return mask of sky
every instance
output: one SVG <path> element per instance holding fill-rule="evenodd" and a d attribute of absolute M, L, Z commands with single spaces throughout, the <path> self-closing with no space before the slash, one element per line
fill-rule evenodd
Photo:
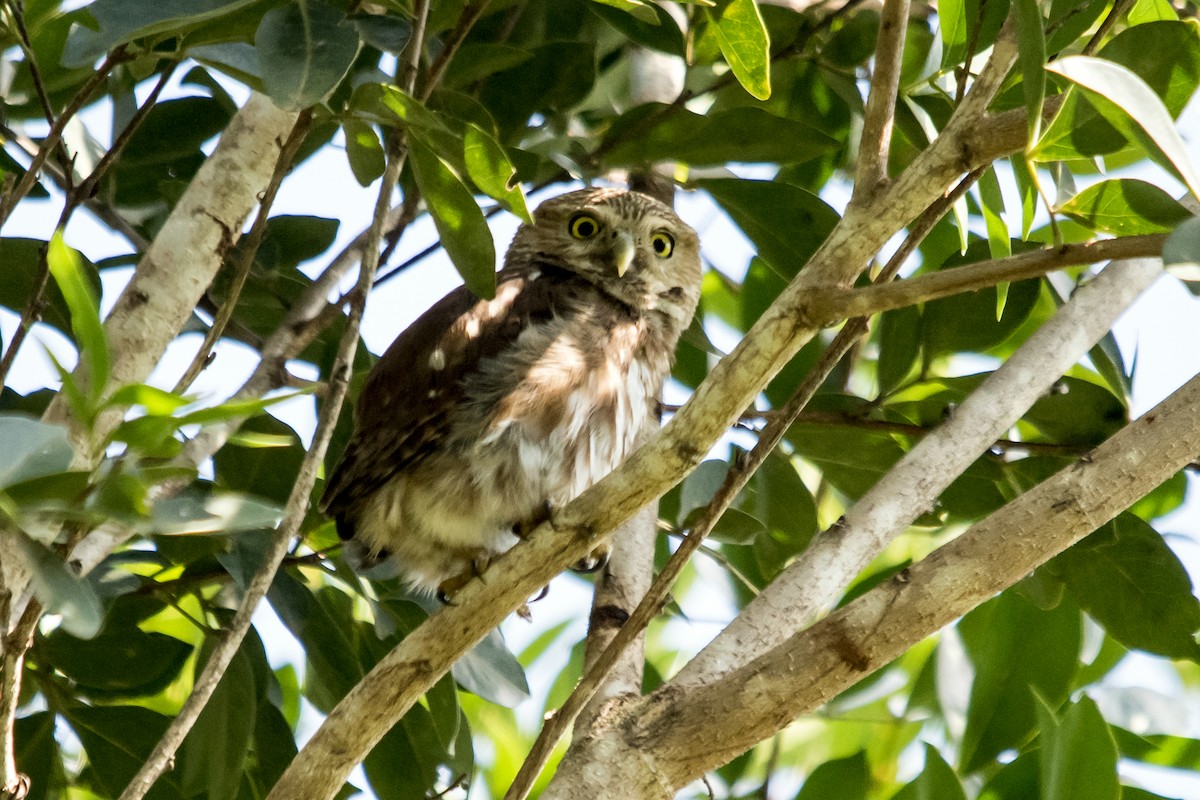
<path fill-rule="evenodd" d="M 1127 364 L 1137 361 L 1131 412 L 1139 416 L 1200 370 L 1200 303 L 1176 279 L 1162 278 L 1127 311 L 1114 330 Z M 334 253 L 368 225 L 378 186 L 363 188 L 353 179 L 340 147 L 326 148 L 288 176 L 272 214 L 306 214 L 342 220 Z M 1146 709 L 1155 709 L 1155 719 L 1171 720 L 1171 733 L 1200 736 L 1200 708 L 1193 693 L 1180 705 L 1178 678 L 1155 659 L 1134 654 L 1122 665 L 1104 689 L 1093 692 L 1110 721 L 1128 724 Z M 370 295 L 362 332 L 369 349 L 378 354 L 424 310 L 461 281 L 443 254 L 439 254 L 383 285 Z M 699 557 L 697 568 L 707 591 L 679 598 L 689 620 L 669 622 L 662 634 L 688 651 L 696 651 L 720 629 L 732 606 L 721 570 Z M 737 278 L 754 250 L 737 228 L 702 194 L 681 193 L 676 201 L 679 214 L 700 232 L 707 259 Z M 516 651 L 562 619 L 571 621 L 563 642 L 583 638 L 590 593 L 586 583 L 569 575 L 555 580 L 548 599 L 534 605 L 534 625 L 512 618 L 502 628 Z M 55 383 L 43 345 L 67 365 L 75 360 L 70 345 L 53 331 L 39 325 L 16 363 L 8 384 L 21 393 Z M 238 344 L 222 343 L 213 366 L 202 375 L 192 390 L 205 400 L 218 401 L 249 374 L 256 360 L 252 351 Z M 1200 510 L 1195 477 L 1189 476 L 1192 500 L 1159 524 L 1195 581 L 1200 581 Z M 83 212 L 74 216 L 65 240 L 93 261 L 129 252 L 129 245 Z M 5 227 L 4 235 L 49 238 L 62 201 L 56 194 L 48 201 L 23 203 Z M 1200 779 L 1126 764 L 1122 770 L 1158 792 L 1200 800 Z M 275 665 L 302 660 L 302 650 L 266 607 L 254 619 Z M 169 388 L 189 361 L 201 337 L 190 334 L 175 342 L 150 382 Z M 550 659 L 530 676 L 537 700 L 518 712 L 531 725 L 536 719 L 541 699 L 567 655 Z M 309 440 L 314 422 L 310 397 L 274 407 L 273 412 Z M 424 218 L 408 229 L 392 262 L 397 264 L 437 239 L 431 224 Z M 1192 102 L 1178 126 L 1194 159 L 1200 163 L 1200 102 Z M 108 311 L 132 270 L 120 268 L 105 271 L 102 310 Z M 502 253 L 516 228 L 517 219 L 505 213 L 492 220 L 498 253 Z M 107 111 L 95 108 L 84 115 L 86 126 L 104 141 L 108 135 Z M 8 342 L 16 325 L 16 315 L 0 310 L 0 332 Z M 834 187 L 824 199 L 840 209 L 848 198 L 845 187 Z M 710 331 L 717 345 L 727 349 L 734 345 L 728 331 Z M 309 708 L 301 726 L 309 734 L 320 717 Z M 328 262 L 324 257 L 304 267 L 314 273 Z M 560 187 L 531 199 L 531 204 L 567 189 Z M 674 403 L 685 397 L 677 387 L 667 399 Z M 316 377 L 303 365 L 296 370 L 301 377 Z M 176 84 L 165 96 L 180 92 Z M 360 774 L 354 783 L 365 786 Z"/>

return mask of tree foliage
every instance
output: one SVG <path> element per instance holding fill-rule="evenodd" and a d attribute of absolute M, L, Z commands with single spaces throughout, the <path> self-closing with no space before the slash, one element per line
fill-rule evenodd
<path fill-rule="evenodd" d="M 504 797 L 547 714 L 568 701 L 586 659 L 565 623 L 546 627 L 516 654 L 493 627 L 539 584 L 529 567 L 502 603 L 487 594 L 520 566 L 524 544 L 454 610 L 350 570 L 314 502 L 350 431 L 343 393 L 353 395 L 374 359 L 356 333 L 368 290 L 422 264 L 420 234 L 431 231 L 466 284 L 482 298 L 494 292 L 494 214 L 528 219 L 534 193 L 666 166 L 671 180 L 754 252 L 744 259 L 721 232 L 709 239 L 699 321 L 679 347 L 673 391 L 699 399 L 663 437 L 640 490 L 658 503 L 660 592 L 674 591 L 647 633 L 643 691 L 598 728 L 585 715 L 554 781 L 544 774 L 532 788 L 560 798 L 589 765 L 612 781 L 604 797 L 986 798 L 990 800 L 1145 797 L 1118 761 L 1196 770 L 1198 747 L 1152 705 L 1105 682 L 1128 658 L 1151 658 L 1194 699 L 1200 610 L 1185 568 L 1155 522 L 1187 500 L 1186 462 L 1139 450 L 1129 408 L 1134 364 L 1107 329 L 1137 290 L 1109 259 L 1161 259 L 1175 280 L 1193 280 L 1200 259 L 1199 174 L 1174 123 L 1200 84 L 1200 43 L 1193 8 L 1158 0 L 946 0 L 918 3 L 595 0 L 158 0 L 5 0 L 0 260 L 1 375 L 9 379 L 51 328 L 79 354 L 36 391 L 0 394 L 0 650 L 0 798 L 258 798 L 304 786 L 330 741 L 363 770 L 348 783 L 330 767 L 341 797 L 365 788 L 384 798 Z M 807 634 L 853 676 L 800 709 L 724 711 L 711 730 L 677 730 L 656 703 L 700 704 L 758 663 L 769 680 L 820 610 L 882 596 L 959 564 L 967 603 L 951 627 L 891 629 L 886 659 L 864 639 Z M 292 168 L 320 158 L 381 194 L 373 220 L 270 212 Z M 350 742 L 335 728 L 298 753 L 312 720 L 347 708 L 381 660 L 415 696 L 338 724 L 388 732 Z M 721 637 L 688 668 L 672 623 L 696 607 L 710 614 L 719 582 L 722 614 L 750 625 L 733 654 Z M 240 342 L 262 359 L 247 383 L 215 401 L 188 393 L 217 342 Z M 668 784 L 645 790 L 630 759 L 597 763 L 580 734 L 635 750 L 639 726 L 696 742 L 692 754 L 644 745 Z M 1054 479 L 1066 494 L 1049 509 L 1082 508 L 1087 530 L 1060 544 L 1042 544 L 1053 515 L 1008 521 L 1017 504 Z M 615 482 L 565 512 L 564 528 L 608 532 L 634 511 L 633 490 Z M 969 528 L 995 522 L 995 573 L 1022 541 L 1032 569 L 994 586 L 966 555 Z M 262 595 L 303 650 L 303 662 L 274 668 L 249 614 Z M 1098 445 L 1120 441 L 1131 455 L 1101 502 L 1079 488 Z M 1088 301 L 1107 314 L 1090 339 L 1049 347 L 1036 336 Z M 270 412 L 315 388 L 320 421 L 311 441 Z M 94 261 L 74 220 L 89 214 L 122 240 L 123 254 Z M 174 339 L 197 354 L 182 378 L 149 374 Z M 417 633 L 445 644 L 446 672 L 405 653 Z M 646 100 L 642 86 L 678 69 L 678 95 Z M 21 215 L 59 220 L 43 241 L 22 230 Z M 799 580 L 827 558 L 830 587 Z M 704 567 L 667 559 L 699 546 Z M 453 613 L 477 616 L 478 632 L 452 626 Z M 747 404 L 738 433 L 709 448 Z M 339 226 L 364 231 L 339 253 Z"/>

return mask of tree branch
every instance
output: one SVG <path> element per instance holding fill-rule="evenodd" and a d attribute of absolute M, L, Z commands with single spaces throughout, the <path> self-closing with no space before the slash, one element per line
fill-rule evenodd
<path fill-rule="evenodd" d="M 814 539 L 810 547 L 738 615 L 709 645 L 681 670 L 671 684 L 682 686 L 710 682 L 774 647 L 833 604 L 851 581 L 887 543 L 933 505 L 944 489 L 1011 428 L 1035 401 L 1102 337 L 1131 302 L 1162 273 L 1161 262 L 1144 260 L 1115 262 L 1082 288 L 971 394 L 939 428 L 918 443 L 855 504 L 836 525 Z"/>
<path fill-rule="evenodd" d="M 608 747 L 609 758 L 623 758 L 632 749 L 657 768 L 670 786 L 680 786 L 777 731 L 798 716 L 810 712 L 923 639 L 1023 577 L 1112 518 L 1186 465 L 1200 448 L 1200 426 L 1195 425 L 1194 410 L 1200 402 L 1200 379 L 1198 375 L 1145 415 L 1131 423 L 1085 457 L 1017 498 L 920 562 L 720 680 L 688 691 L 667 685 L 643 701 L 622 727 L 623 747 Z M 626 800 L 635 795 L 610 785 L 592 797 Z M 703 747 L 697 747 L 696 730 L 706 730 Z M 557 797 L 550 788 L 542 796 L 548 800 Z M 576 767 L 565 763 L 559 771 Z"/>
<path fill-rule="evenodd" d="M 910 0 L 886 0 L 883 5 L 878 34 L 870 92 L 865 110 L 863 131 L 858 156 L 858 162 L 854 185 L 854 196 L 857 201 L 872 193 L 888 179 L 888 161 L 906 32 L 910 8 Z"/>

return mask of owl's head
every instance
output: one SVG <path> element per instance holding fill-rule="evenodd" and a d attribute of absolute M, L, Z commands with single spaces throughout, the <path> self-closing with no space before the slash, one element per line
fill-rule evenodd
<path fill-rule="evenodd" d="M 640 192 L 609 188 L 593 188 L 571 192 L 542 203 L 534 213 L 534 225 L 523 225 L 518 231 L 506 257 L 505 266 L 549 265 L 575 272 L 629 306 L 644 311 L 658 310 L 674 318 L 685 327 L 694 313 L 700 290 L 699 236 L 666 205 Z"/>

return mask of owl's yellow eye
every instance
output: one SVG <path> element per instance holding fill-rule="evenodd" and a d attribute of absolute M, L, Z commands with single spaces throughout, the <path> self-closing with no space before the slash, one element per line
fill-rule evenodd
<path fill-rule="evenodd" d="M 579 214 L 572 218 L 569 224 L 569 231 L 572 236 L 577 239 L 587 239 L 596 235 L 600 229 L 599 221 L 594 217 L 588 214 Z"/>
<path fill-rule="evenodd" d="M 664 231 L 658 231 L 651 235 L 651 246 L 657 256 L 661 258 L 667 258 L 672 254 L 674 246 L 674 240 L 672 236 Z"/>

